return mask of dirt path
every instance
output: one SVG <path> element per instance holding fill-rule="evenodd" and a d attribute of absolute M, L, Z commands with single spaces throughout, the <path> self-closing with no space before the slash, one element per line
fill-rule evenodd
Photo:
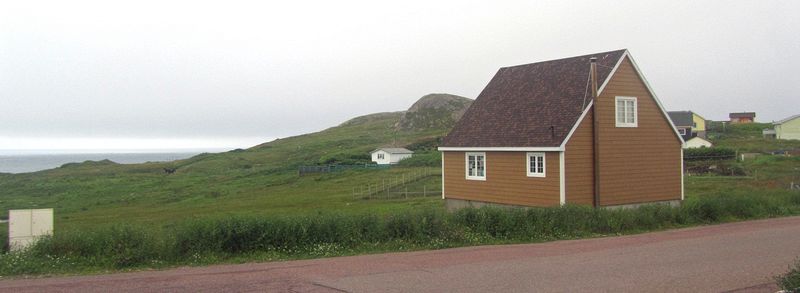
<path fill-rule="evenodd" d="M 519 245 L 487 246 L 404 253 L 396 253 L 298 261 L 216 266 L 94 276 L 11 280 L 0 281 L 0 292 L 145 292 L 154 291 L 177 292 L 220 292 L 464 292 L 679 292 L 776 292 L 772 276 L 787 270 L 787 266 L 800 254 L 800 216 L 684 229 L 628 236 Z"/>

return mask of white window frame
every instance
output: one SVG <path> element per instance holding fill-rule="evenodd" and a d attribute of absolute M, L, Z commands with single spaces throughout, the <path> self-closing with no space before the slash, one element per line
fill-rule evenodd
<path fill-rule="evenodd" d="M 385 154 L 383 153 L 379 153 L 376 155 L 377 159 L 383 160 L 384 158 L 385 160 Z"/>
<path fill-rule="evenodd" d="M 465 152 L 465 171 L 466 179 L 471 180 L 478 180 L 485 181 L 487 173 L 487 161 L 485 152 Z M 470 166 L 469 157 L 471 156 L 476 156 L 476 175 L 470 175 L 469 170 L 470 172 Z M 477 176 L 477 156 L 483 156 L 483 176 Z"/>
<path fill-rule="evenodd" d="M 617 96 L 615 99 L 615 108 L 614 114 L 616 123 L 616 127 L 638 127 L 638 102 L 636 97 Z M 622 112 L 624 113 L 623 117 L 623 121 L 619 121 L 619 101 L 628 102 L 633 101 L 633 122 L 625 121 L 628 117 L 627 112 Z"/>
<path fill-rule="evenodd" d="M 526 154 L 526 172 L 528 177 L 546 177 L 546 153 L 542 152 L 529 152 L 527 153 Z M 531 157 L 535 157 L 539 158 L 540 156 L 542 163 L 542 171 L 540 172 L 531 172 Z"/>
<path fill-rule="evenodd" d="M 686 128 L 679 128 L 678 131 L 680 135 L 686 135 L 687 131 L 686 133 Z"/>

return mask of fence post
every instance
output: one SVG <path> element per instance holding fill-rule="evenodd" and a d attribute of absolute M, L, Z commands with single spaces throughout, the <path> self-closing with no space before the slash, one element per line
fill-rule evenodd
<path fill-rule="evenodd" d="M 426 191 L 426 187 L 427 186 L 423 185 L 423 197 L 426 197 L 427 195 Z"/>
<path fill-rule="evenodd" d="M 406 185 L 405 190 L 405 199 L 409 198 L 408 197 L 408 189 Z"/>

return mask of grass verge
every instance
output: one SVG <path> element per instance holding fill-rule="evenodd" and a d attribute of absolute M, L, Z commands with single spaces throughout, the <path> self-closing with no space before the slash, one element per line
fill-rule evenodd
<path fill-rule="evenodd" d="M 800 292 L 800 258 L 798 258 L 793 264 L 789 266 L 789 271 L 784 274 L 775 277 L 777 283 L 780 288 L 786 292 Z"/>
<path fill-rule="evenodd" d="M 220 263 L 311 258 L 393 251 L 443 248 L 476 245 L 535 242 L 634 233 L 695 225 L 800 214 L 800 193 L 786 191 L 762 196 L 735 194 L 690 198 L 680 207 L 661 205 L 644 206 L 636 209 L 609 210 L 580 206 L 522 209 L 483 208 L 460 210 L 451 214 L 439 209 L 427 208 L 409 212 L 379 215 L 367 214 L 356 215 L 324 214 L 305 216 L 240 216 L 193 219 L 155 230 L 145 225 L 128 224 L 104 226 L 86 230 L 66 230 L 40 241 L 27 251 L 0 254 L 0 276 L 94 272 Z"/>

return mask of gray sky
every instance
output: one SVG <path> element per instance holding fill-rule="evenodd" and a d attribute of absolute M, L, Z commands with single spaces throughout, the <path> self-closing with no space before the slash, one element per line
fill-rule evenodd
<path fill-rule="evenodd" d="M 594 1 L 403 1 L 399 2 L 283 1 L 272 3 L 227 1 L 203 2 L 130 1 L 122 4 L 105 1 L 10 1 L 0 5 L 0 149 L 153 148 L 247 147 L 272 138 L 321 130 L 358 115 L 403 110 L 426 93 L 450 93 L 475 98 L 500 67 L 628 47 L 664 105 L 670 110 L 694 110 L 709 119 L 725 119 L 731 111 L 756 111 L 759 122 L 777 120 L 799 113 L 800 74 L 800 1 L 671 1 Z"/>

